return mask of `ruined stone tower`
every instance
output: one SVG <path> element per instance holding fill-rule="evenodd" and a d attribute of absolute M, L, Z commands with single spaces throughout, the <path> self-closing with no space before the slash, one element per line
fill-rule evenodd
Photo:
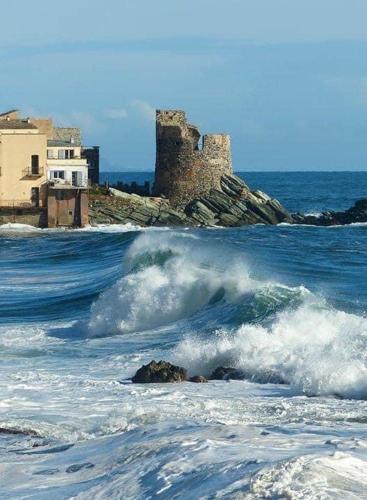
<path fill-rule="evenodd" d="M 163 195 L 169 199 L 174 207 L 183 207 L 190 201 L 201 196 L 206 195 L 214 188 L 221 190 L 220 183 L 221 176 L 225 174 L 233 174 L 231 157 L 230 136 L 222 134 L 214 134 L 204 135 L 200 144 L 200 133 L 197 127 L 187 123 L 185 112 L 174 110 L 156 110 L 156 136 L 157 146 L 154 193 L 157 197 Z"/>

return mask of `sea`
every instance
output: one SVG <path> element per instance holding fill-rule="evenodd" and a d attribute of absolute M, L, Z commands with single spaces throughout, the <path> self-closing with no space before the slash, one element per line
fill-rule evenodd
<path fill-rule="evenodd" d="M 131 225 L 105 225 L 77 230 L 46 230 L 11 224 L 0 226 L 0 499 L 264 499 L 367 499 L 367 224 L 357 224 L 327 228 L 284 224 L 274 227 L 260 225 L 237 228 L 143 228 Z M 279 199 L 290 212 L 318 213 L 326 209 L 345 210 L 367 194 L 367 172 L 281 173 L 239 173 L 253 189 L 259 189 Z M 218 366 L 233 367 L 243 371 L 241 380 L 172 384 L 132 384 L 130 380 L 137 369 L 152 360 L 165 360 L 186 368 L 190 376 L 209 375 Z M 102 180 L 109 183 L 152 180 L 152 173 L 103 173 Z"/>

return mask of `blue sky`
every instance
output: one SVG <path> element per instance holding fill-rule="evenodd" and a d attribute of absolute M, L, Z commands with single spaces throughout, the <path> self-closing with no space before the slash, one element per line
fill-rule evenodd
<path fill-rule="evenodd" d="M 22 109 L 26 115 L 54 116 L 60 125 L 82 126 L 85 142 L 102 146 L 103 170 L 153 170 L 155 141 L 154 108 L 180 108 L 186 110 L 191 121 L 199 125 L 202 132 L 228 132 L 232 137 L 235 170 L 365 170 L 367 166 L 367 2 L 363 0 L 185 0 L 106 0 L 68 0 L 55 4 L 47 0 L 19 0 L 2 7 L 0 38 L 0 103 L 3 110 L 14 107 Z"/>

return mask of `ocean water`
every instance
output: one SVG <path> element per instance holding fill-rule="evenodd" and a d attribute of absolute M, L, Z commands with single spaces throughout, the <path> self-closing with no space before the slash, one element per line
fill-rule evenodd
<path fill-rule="evenodd" d="M 367 261 L 366 256 L 367 224 L 328 228 L 282 225 L 275 227 L 255 226 L 231 229 L 139 228 L 131 225 L 105 226 L 80 230 L 42 230 L 16 225 L 0 226 L 0 498 L 77 499 L 202 499 L 227 498 L 352 499 L 367 498 Z M 319 212 L 327 208 L 344 209 L 366 194 L 367 173 L 265 173 L 244 175 L 250 185 L 279 198 L 291 211 Z M 134 385 L 128 380 L 140 366 L 154 359 L 164 359 L 186 367 L 190 375 L 207 374 L 220 365 L 242 369 L 243 380 L 174 384 Z M 144 174 L 135 174 L 137 180 L 145 180 Z"/>

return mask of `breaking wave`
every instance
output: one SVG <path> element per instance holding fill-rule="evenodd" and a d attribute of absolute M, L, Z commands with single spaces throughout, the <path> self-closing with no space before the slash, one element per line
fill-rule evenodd
<path fill-rule="evenodd" d="M 199 374 L 209 375 L 217 366 L 232 366 L 242 371 L 243 377 L 253 382 L 289 384 L 302 393 L 309 395 L 334 395 L 347 398 L 367 399 L 367 318 L 333 309 L 326 301 L 302 287 L 292 288 L 255 279 L 249 271 L 243 255 L 227 245 L 225 253 L 220 241 L 205 242 L 189 233 L 142 233 L 132 244 L 127 254 L 124 275 L 93 304 L 88 325 L 88 336 L 97 337 L 138 332 L 164 327 L 181 331 L 181 340 L 171 354 L 171 360 L 187 368 L 192 375 Z M 182 327 L 177 321 L 187 321 L 186 328 Z"/>
<path fill-rule="evenodd" d="M 258 284 L 250 278 L 244 263 L 238 259 L 232 262 L 229 270 L 227 256 L 218 249 L 212 249 L 209 254 L 199 239 L 184 233 L 174 235 L 146 233 L 138 237 L 131 246 L 125 263 L 126 273 L 113 287 L 104 292 L 92 307 L 88 328 L 90 336 L 99 336 L 140 331 L 167 325 L 189 317 L 207 307 L 211 307 L 220 302 L 233 302 L 241 296 L 256 289 Z"/>

